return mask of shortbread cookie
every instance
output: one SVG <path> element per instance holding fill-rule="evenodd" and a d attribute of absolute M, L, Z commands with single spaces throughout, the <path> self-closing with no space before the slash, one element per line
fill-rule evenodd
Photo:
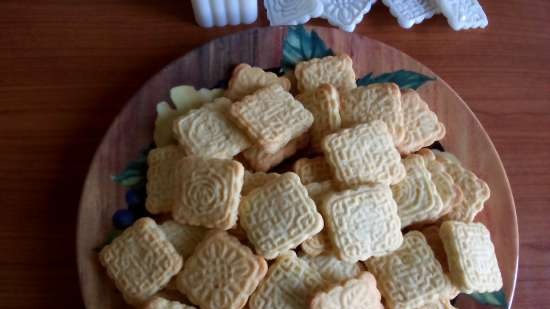
<path fill-rule="evenodd" d="M 423 157 L 419 155 L 410 155 L 402 160 L 407 172 L 407 176 L 400 182 L 392 187 L 393 196 L 397 204 L 399 216 L 401 220 L 401 227 L 403 228 L 415 223 L 432 222 L 436 221 L 439 217 L 444 208 L 441 198 L 426 166 Z"/>
<path fill-rule="evenodd" d="M 325 280 L 332 283 L 342 283 L 350 279 L 357 277 L 364 269 L 363 265 L 360 263 L 350 263 L 340 260 L 333 254 L 324 254 L 313 257 L 306 255 L 301 258 L 308 262 L 312 267 L 316 269 Z"/>
<path fill-rule="evenodd" d="M 231 159 L 234 156 L 250 146 L 250 143 L 245 135 L 232 123 L 224 117 L 231 105 L 231 101 L 225 98 L 220 98 L 213 102 L 205 104 L 203 107 L 191 111 L 183 116 L 176 119 L 173 124 L 174 133 L 179 143 L 185 150 L 188 155 L 194 155 L 209 158 Z"/>
<path fill-rule="evenodd" d="M 280 308 L 291 309 L 299 309 L 308 308 L 309 302 L 316 292 L 322 289 L 327 284 L 316 270 L 305 261 L 298 258 L 293 251 L 288 251 L 278 257 L 276 261 L 269 268 L 268 274 L 251 297 L 248 304 L 250 309 Z"/>
<path fill-rule="evenodd" d="M 372 84 L 366 87 L 362 86 L 342 93 L 341 111 L 342 127 L 351 127 L 358 124 L 376 120 L 380 120 L 385 122 L 391 134 L 396 145 L 400 143 L 404 134 L 404 118 L 401 100 L 401 93 L 398 86 L 392 83 L 382 83 L 378 84 Z"/>
<path fill-rule="evenodd" d="M 323 146 L 323 150 L 325 154 L 325 158 L 332 168 L 333 174 L 338 182 L 342 185 L 347 186 L 353 186 L 368 183 L 374 183 L 395 184 L 401 181 L 405 177 L 406 172 L 398 152 L 394 147 L 391 134 L 389 132 L 385 123 L 376 119 L 370 123 L 358 125 L 352 128 L 342 130 L 336 133 L 329 135 L 324 139 Z"/>
<path fill-rule="evenodd" d="M 318 58 L 312 59 L 308 61 L 297 63 L 295 70 L 295 74 L 298 84 L 298 90 L 303 93 L 313 91 L 323 84 L 330 84 L 334 86 L 340 91 L 344 91 L 352 89 L 356 87 L 356 82 L 355 73 L 353 69 L 353 63 L 351 58 L 347 55 L 340 55 L 336 56 L 328 56 L 320 59 Z"/>
<path fill-rule="evenodd" d="M 146 301 L 169 282 L 170 278 L 179 272 L 182 266 L 182 258 L 167 239 L 163 232 L 151 218 L 141 218 L 128 228 L 110 244 L 104 247 L 99 254 L 100 263 L 107 269 L 107 274 L 113 279 L 116 286 L 128 304 L 137 305 Z"/>
<path fill-rule="evenodd" d="M 337 255 L 341 259 L 352 263 L 361 260 L 366 260 L 370 257 L 384 255 L 398 248 L 403 240 L 400 221 L 397 212 L 397 206 L 393 200 L 391 190 L 388 186 L 380 184 L 371 186 L 362 186 L 357 188 L 330 194 L 324 199 L 321 209 L 324 216 L 330 238 Z"/>
<path fill-rule="evenodd" d="M 257 91 L 253 94 L 245 97 L 243 99 L 232 104 L 229 112 L 236 122 L 246 133 L 255 144 L 268 153 L 275 153 L 285 146 L 288 142 L 306 132 L 313 123 L 313 115 L 299 102 L 289 93 L 279 85 L 275 84 Z"/>
<path fill-rule="evenodd" d="M 414 24 L 418 24 L 427 19 L 439 13 L 439 9 L 435 1 L 431 0 L 383 0 L 383 3 L 390 8 L 390 13 L 395 17 L 396 17 L 400 26 L 406 29 L 411 28 Z"/>
<path fill-rule="evenodd" d="M 340 97 L 336 88 L 329 84 L 320 85 L 315 91 L 302 94 L 296 97 L 298 101 L 302 102 L 306 108 L 314 115 L 314 121 L 309 131 L 311 135 L 311 147 L 315 152 L 320 152 L 322 140 L 325 136 L 341 128 L 340 105 Z"/>
<path fill-rule="evenodd" d="M 199 305 L 203 309 L 239 309 L 243 307 L 252 293 L 266 274 L 268 267 L 264 259 L 253 254 L 249 248 L 243 245 L 234 237 L 223 231 L 211 232 L 199 245 L 191 257 L 186 261 L 182 271 L 178 275 L 178 288 L 183 293 L 194 303 Z"/>
<path fill-rule="evenodd" d="M 309 137 L 308 133 L 305 133 L 300 136 L 292 140 L 280 150 L 273 154 L 267 152 L 263 150 L 258 146 L 252 147 L 242 152 L 240 156 L 246 166 L 255 171 L 260 172 L 266 172 L 283 161 L 287 158 L 295 154 L 298 150 L 303 149 L 309 144 Z"/>
<path fill-rule="evenodd" d="M 181 147 L 173 145 L 163 147 L 154 149 L 149 152 L 148 157 L 147 184 L 146 183 L 147 195 L 145 207 L 150 213 L 154 214 L 170 212 L 175 198 L 175 178 L 176 162 L 185 156 L 185 153 Z"/>
<path fill-rule="evenodd" d="M 324 198 L 327 194 L 337 191 L 334 182 L 330 180 L 319 182 L 313 182 L 306 185 L 306 187 L 308 194 L 318 207 L 321 205 Z"/>
<path fill-rule="evenodd" d="M 449 265 L 451 279 L 456 286 L 463 292 L 469 294 L 473 292 L 482 293 L 496 291 L 500 289 L 503 285 L 502 278 L 491 237 L 487 228 L 482 223 L 466 223 L 455 221 L 446 221 L 441 226 L 440 231 L 440 235 L 444 245 Z"/>
<path fill-rule="evenodd" d="M 448 266 L 447 257 L 441 238 L 439 235 L 439 227 L 435 225 L 431 225 L 422 229 L 421 231 L 434 254 L 434 255 L 442 267 L 443 272 L 447 274 L 449 270 Z"/>
<path fill-rule="evenodd" d="M 205 159 L 197 157 L 188 157 L 179 161 L 177 165 L 178 171 L 177 179 L 176 196 L 172 213 L 174 220 L 184 224 L 195 225 L 226 230 L 234 226 L 237 220 L 241 189 L 243 184 L 244 169 L 241 163 L 232 160 L 212 159 Z"/>
<path fill-rule="evenodd" d="M 242 196 L 246 196 L 249 193 L 254 189 L 260 187 L 273 180 L 278 178 L 281 174 L 275 173 L 255 172 L 253 173 L 245 170 L 244 175 L 244 181 L 241 193 Z"/>
<path fill-rule="evenodd" d="M 267 72 L 258 67 L 252 67 L 246 63 L 242 63 L 237 65 L 234 70 L 228 84 L 228 89 L 225 91 L 224 96 L 232 100 L 238 100 L 247 95 L 249 95 L 260 89 L 277 83 L 287 91 L 289 91 L 291 86 L 290 81 L 285 77 L 279 77 L 275 74 L 271 72 Z"/>
<path fill-rule="evenodd" d="M 373 257 L 366 262 L 367 269 L 374 274 L 378 281 L 378 286 L 386 302 L 388 308 L 393 309 L 411 309 L 420 308 L 426 304 L 438 301 L 442 297 L 448 295 L 451 288 L 451 284 L 426 241 L 421 232 L 413 231 L 406 234 L 402 245 L 399 249 L 387 255 L 380 257 Z"/>
<path fill-rule="evenodd" d="M 450 26 L 456 31 L 477 28 L 485 28 L 488 24 L 488 19 L 483 9 L 477 0 L 435 0 L 441 11 L 446 18 Z"/>
<path fill-rule="evenodd" d="M 301 248 L 304 252 L 306 254 L 310 256 L 317 256 L 321 254 L 330 252 L 332 248 L 327 232 L 325 230 L 321 231 L 321 232 L 306 240 L 301 244 Z"/>
<path fill-rule="evenodd" d="M 195 309 L 195 307 L 186 305 L 176 301 L 171 301 L 167 299 L 160 297 L 155 297 L 144 306 L 143 309 Z"/>
<path fill-rule="evenodd" d="M 315 204 L 308 195 L 306 189 L 301 183 L 297 175 L 289 172 L 284 174 L 260 188 L 254 190 L 242 199 L 239 209 L 239 217 L 241 225 L 245 230 L 257 253 L 268 259 L 273 259 L 286 250 L 294 248 L 307 239 L 321 231 L 323 227 L 323 219 L 317 211 Z"/>
<path fill-rule="evenodd" d="M 373 275 L 368 272 L 364 272 L 357 278 L 351 279 L 351 278 L 342 285 L 335 286 L 326 292 L 321 292 L 315 295 L 311 303 L 310 309 L 385 309 L 381 302 L 381 295 L 376 286 L 376 280 Z"/>
<path fill-rule="evenodd" d="M 443 209 L 439 216 L 442 216 L 449 213 L 453 208 L 456 205 L 460 204 L 463 198 L 463 194 L 460 188 L 454 181 L 451 175 L 446 171 L 445 166 L 441 163 L 435 160 L 427 161 L 426 160 L 428 169 L 430 172 L 432 180 L 434 183 L 441 198 L 443 205 Z"/>
<path fill-rule="evenodd" d="M 185 259 L 191 255 L 198 244 L 204 237 L 208 230 L 205 228 L 197 226 L 184 225 L 172 220 L 170 220 L 165 222 L 160 225 L 161 230 L 163 231 L 167 238 L 181 256 Z"/>
<path fill-rule="evenodd" d="M 317 157 L 312 159 L 306 158 L 302 158 L 296 161 L 293 168 L 296 173 L 300 178 L 301 182 L 305 185 L 315 182 L 321 182 L 332 179 L 331 169 L 324 157 Z"/>
<path fill-rule="evenodd" d="M 404 134 L 401 142 L 397 144 L 397 147 L 402 154 L 408 154 L 417 151 L 434 143 L 434 142 L 443 138 L 446 132 L 444 125 L 438 119 L 437 115 L 431 111 L 428 105 L 415 90 L 404 90 L 401 95 L 402 107 L 404 118 L 403 126 L 404 130 Z"/>

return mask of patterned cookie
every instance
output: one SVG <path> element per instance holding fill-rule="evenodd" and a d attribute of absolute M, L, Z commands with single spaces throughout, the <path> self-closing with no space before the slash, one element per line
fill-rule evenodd
<path fill-rule="evenodd" d="M 310 256 L 306 255 L 301 258 L 310 264 L 313 268 L 317 270 L 322 277 L 328 282 L 335 283 L 342 283 L 350 279 L 357 277 L 364 269 L 363 265 L 360 263 L 349 263 L 341 260 L 332 254 L 324 254 L 326 255 Z"/>
<path fill-rule="evenodd" d="M 289 172 L 282 175 L 275 180 L 253 191 L 242 199 L 239 209 L 239 217 L 241 225 L 247 233 L 249 239 L 258 253 L 268 259 L 273 259 L 286 250 L 294 248 L 310 237 L 320 232 L 323 227 L 323 220 L 314 203 L 309 197 L 306 189 L 301 183 L 297 175 Z"/>
<path fill-rule="evenodd" d="M 337 255 L 341 259 L 351 263 L 367 259 L 372 256 L 378 256 L 386 254 L 398 248 L 402 242 L 401 226 L 397 211 L 397 207 L 393 199 L 391 190 L 388 186 L 379 184 L 372 186 L 363 186 L 353 189 L 330 194 L 324 199 L 321 209 L 326 223 L 329 236 Z"/>
<path fill-rule="evenodd" d="M 154 214 L 170 212 L 175 198 L 175 170 L 176 162 L 185 156 L 185 153 L 181 147 L 173 145 L 163 147 L 154 149 L 149 152 L 148 158 L 147 183 L 146 185 L 147 195 L 145 208 L 151 213 Z"/>
<path fill-rule="evenodd" d="M 486 227 L 480 223 L 466 223 L 455 221 L 446 221 L 441 226 L 440 231 L 440 235 L 444 245 L 449 265 L 451 279 L 456 286 L 463 292 L 469 294 L 473 292 L 482 293 L 496 291 L 500 289 L 503 284 L 501 274 L 495 252 L 494 246 L 491 240 L 490 233 Z"/>
<path fill-rule="evenodd" d="M 356 25 L 362 21 L 364 16 L 369 12 L 373 4 L 376 3 L 376 0 L 321 0 L 324 6 L 322 17 L 328 20 L 331 25 L 338 27 L 343 31 L 352 32 L 355 30 Z"/>
<path fill-rule="evenodd" d="M 99 254 L 100 263 L 107 269 L 107 273 L 114 281 L 116 286 L 128 304 L 137 305 L 146 301 L 169 282 L 170 278 L 179 272 L 182 266 L 182 259 L 162 231 L 151 218 L 141 218 L 128 228 L 109 245 L 105 246 Z"/>
<path fill-rule="evenodd" d="M 314 115 L 314 121 L 309 131 L 311 135 L 311 149 L 319 153 L 321 150 L 321 144 L 323 137 L 341 128 L 340 105 L 340 97 L 336 88 L 329 84 L 320 85 L 315 91 L 302 94 L 297 96 L 297 100 L 303 103 L 306 109 L 307 109 Z"/>
<path fill-rule="evenodd" d="M 246 170 L 245 169 L 244 176 L 244 181 L 243 186 L 241 192 L 241 196 L 245 196 L 249 193 L 254 189 L 262 186 L 273 180 L 278 178 L 281 174 L 275 173 L 256 172 L 252 173 Z"/>
<path fill-rule="evenodd" d="M 326 161 L 324 157 L 317 157 L 312 159 L 306 158 L 302 158 L 296 161 L 293 168 L 295 172 L 300 178 L 301 182 L 305 185 L 316 182 L 321 182 L 329 180 L 332 178 L 330 165 Z"/>
<path fill-rule="evenodd" d="M 418 24 L 427 19 L 439 13 L 439 8 L 434 0 L 382 0 L 384 4 L 390 8 L 390 13 L 395 17 L 396 17 L 400 26 L 406 29 L 411 28 L 414 24 Z"/>
<path fill-rule="evenodd" d="M 232 104 L 229 110 L 230 114 L 238 125 L 243 129 L 254 143 L 267 153 L 275 153 L 285 146 L 288 142 L 306 132 L 313 123 L 313 116 L 300 102 L 296 101 L 292 95 L 279 85 L 275 84 L 257 91 L 253 94 L 245 97 L 243 99 Z"/>
<path fill-rule="evenodd" d="M 240 157 L 247 167 L 258 172 L 266 172 L 283 161 L 287 158 L 295 154 L 298 150 L 306 148 L 309 142 L 309 137 L 308 133 L 305 133 L 292 140 L 280 150 L 273 154 L 267 152 L 263 150 L 258 146 L 252 147 L 241 153 Z"/>
<path fill-rule="evenodd" d="M 325 287 L 326 283 L 318 272 L 305 261 L 298 258 L 293 251 L 288 251 L 278 257 L 276 261 L 269 268 L 268 274 L 251 297 L 248 304 L 250 309 L 280 308 L 283 309 L 299 309 L 308 308 L 310 299 L 315 295 L 315 293 Z"/>
<path fill-rule="evenodd" d="M 205 159 L 197 157 L 187 157 L 178 162 L 176 197 L 172 213 L 174 220 L 183 224 L 195 225 L 226 230 L 234 226 L 237 220 L 241 188 L 243 184 L 244 168 L 239 162 L 231 160 L 213 159 Z"/>
<path fill-rule="evenodd" d="M 264 259 L 253 254 L 249 248 L 243 245 L 234 237 L 223 231 L 216 231 L 208 235 L 204 241 L 200 243 L 191 257 L 186 261 L 182 271 L 177 275 L 178 287 L 181 292 L 188 296 L 193 303 L 197 304 L 203 309 L 239 309 L 243 307 L 252 293 L 266 274 L 268 267 Z"/>
<path fill-rule="evenodd" d="M 314 200 L 315 204 L 319 207 L 326 194 L 328 194 L 337 191 L 334 182 L 330 180 L 319 182 L 314 182 L 310 183 L 305 186 L 307 190 L 308 194 L 312 200 Z"/>
<path fill-rule="evenodd" d="M 195 307 L 186 305 L 176 301 L 171 301 L 167 299 L 160 297 L 155 297 L 144 306 L 143 309 L 195 309 Z"/>
<path fill-rule="evenodd" d="M 418 308 L 428 303 L 435 302 L 444 296 L 449 294 L 451 287 L 450 281 L 443 272 L 441 266 L 437 260 L 422 234 L 422 233 L 415 231 L 405 234 L 403 243 L 399 249 L 387 255 L 380 257 L 373 257 L 366 262 L 367 269 L 374 274 L 379 283 L 379 288 L 389 308 L 396 309 L 413 309 Z"/>
<path fill-rule="evenodd" d="M 232 100 L 238 100 L 247 95 L 249 95 L 260 89 L 277 83 L 287 91 L 289 91 L 291 86 L 290 81 L 285 77 L 279 77 L 273 73 L 264 71 L 264 70 L 258 67 L 252 67 L 246 63 L 242 63 L 238 65 L 234 69 L 228 84 L 228 89 L 225 91 L 224 96 Z"/>
<path fill-rule="evenodd" d="M 401 93 L 398 86 L 392 83 L 383 83 L 379 84 L 373 84 L 366 87 L 358 87 L 342 94 L 341 111 L 342 127 L 350 127 L 362 123 L 370 122 L 376 120 L 380 120 L 385 122 L 391 134 L 396 145 L 400 143 L 404 134 L 404 118 L 401 101 Z"/>
<path fill-rule="evenodd" d="M 205 104 L 202 108 L 196 109 L 176 119 L 173 124 L 173 131 L 179 143 L 185 150 L 187 154 L 209 158 L 230 159 L 234 156 L 250 146 L 250 143 L 244 134 L 224 116 L 231 105 L 231 101 L 225 98 L 218 98 L 214 102 Z"/>
<path fill-rule="evenodd" d="M 351 279 L 347 281 L 342 285 L 335 286 L 326 292 L 321 292 L 315 295 L 311 303 L 310 309 L 385 309 L 381 302 L 381 295 L 376 286 L 376 280 L 373 275 L 365 271 L 362 275 L 355 279 Z"/>
<path fill-rule="evenodd" d="M 294 0 L 290 1 L 284 0 L 264 0 L 263 2 L 267 12 L 267 16 L 272 26 L 281 25 L 295 25 L 304 24 L 312 18 L 320 16 L 323 11 L 323 6 L 321 2 L 317 0 Z"/>
<path fill-rule="evenodd" d="M 437 220 L 444 209 L 443 204 L 436 187 L 426 166 L 423 157 L 419 155 L 410 155 L 402 161 L 405 167 L 407 174 L 405 178 L 400 182 L 392 187 L 393 196 L 397 204 L 399 216 L 401 220 L 401 227 L 403 228 L 415 223 L 432 222 Z"/>
<path fill-rule="evenodd" d="M 316 58 L 308 61 L 297 63 L 295 70 L 295 75 L 297 79 L 298 86 L 298 90 L 303 93 L 313 91 L 323 84 L 330 84 L 334 86 L 340 91 L 344 91 L 352 89 L 356 87 L 355 73 L 353 69 L 353 63 L 351 58 L 347 55 L 339 55 L 337 56 L 328 56 L 320 59 Z"/>
<path fill-rule="evenodd" d="M 306 254 L 310 256 L 317 256 L 324 253 L 331 252 L 332 248 L 327 232 L 325 230 L 321 231 L 321 232 L 306 240 L 301 244 L 301 248 L 304 252 Z"/>
<path fill-rule="evenodd" d="M 438 119 L 436 114 L 430 110 L 428 105 L 415 90 L 403 90 L 401 97 L 404 119 L 403 126 L 404 130 L 404 134 L 401 142 L 397 144 L 397 147 L 402 154 L 408 154 L 417 151 L 422 148 L 426 147 L 443 138 L 446 132 L 444 125 Z"/>
<path fill-rule="evenodd" d="M 488 19 L 483 9 L 477 0 L 435 0 L 441 11 L 446 18 L 450 26 L 456 31 L 475 28 L 485 28 L 488 24 Z"/>
<path fill-rule="evenodd" d="M 341 185 L 352 186 L 368 183 L 374 183 L 395 184 L 402 180 L 406 174 L 405 168 L 401 162 L 401 158 L 398 152 L 393 145 L 392 137 L 387 128 L 386 123 L 376 120 L 366 124 L 361 124 L 349 129 L 345 129 L 333 134 L 327 136 L 324 140 L 323 145 L 323 149 L 327 161 L 332 168 L 335 178 Z"/>
<path fill-rule="evenodd" d="M 172 220 L 170 220 L 163 223 L 159 226 L 164 233 L 166 237 L 174 247 L 179 254 L 185 259 L 191 255 L 198 244 L 204 237 L 207 233 L 208 230 L 202 227 L 180 224 Z"/>

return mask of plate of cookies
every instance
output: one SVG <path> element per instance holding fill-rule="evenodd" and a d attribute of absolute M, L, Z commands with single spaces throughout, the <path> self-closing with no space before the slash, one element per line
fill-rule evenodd
<path fill-rule="evenodd" d="M 84 186 L 78 218 L 77 251 L 81 291 L 87 309 L 143 308 L 148 309 L 341 309 L 510 308 L 516 283 L 518 259 L 518 231 L 514 202 L 507 176 L 494 145 L 468 105 L 436 74 L 399 50 L 365 37 L 326 28 L 297 26 L 255 29 L 219 38 L 174 61 L 152 78 L 136 93 L 112 124 L 95 155 Z"/>

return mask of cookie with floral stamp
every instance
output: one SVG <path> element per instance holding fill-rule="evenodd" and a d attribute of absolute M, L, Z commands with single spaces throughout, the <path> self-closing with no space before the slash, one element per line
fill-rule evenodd
<path fill-rule="evenodd" d="M 315 269 L 316 269 L 325 280 L 332 283 L 342 283 L 348 280 L 356 277 L 361 274 L 364 270 L 363 264 L 358 262 L 354 263 L 348 263 L 337 258 L 334 254 L 329 253 L 315 256 L 304 255 L 301 258 L 306 261 Z"/>
<path fill-rule="evenodd" d="M 144 306 L 143 309 L 196 309 L 195 307 L 184 304 L 176 301 L 172 301 L 161 297 L 155 297 Z"/>
<path fill-rule="evenodd" d="M 232 100 L 238 100 L 247 95 L 249 95 L 260 89 L 277 83 L 287 91 L 289 91 L 291 86 L 290 81 L 285 77 L 278 77 L 275 73 L 265 71 L 261 68 L 257 67 L 253 67 L 242 62 L 241 64 L 237 65 L 234 70 L 228 84 L 228 89 L 225 91 L 224 96 Z"/>
<path fill-rule="evenodd" d="M 310 309 L 385 309 L 381 302 L 381 295 L 377 287 L 377 283 L 375 278 L 370 272 L 364 272 L 356 278 L 351 278 L 344 283 L 343 284 L 334 286 L 326 292 L 320 292 L 316 294 L 311 303 Z"/>
<path fill-rule="evenodd" d="M 266 172 L 268 171 L 286 159 L 294 155 L 298 151 L 307 147 L 310 139 L 307 132 L 293 139 L 281 149 L 274 153 L 269 153 L 262 149 L 261 147 L 257 146 L 252 147 L 244 151 L 238 156 L 239 160 L 242 160 L 247 167 L 257 172 Z"/>
<path fill-rule="evenodd" d="M 332 179 L 332 174 L 331 169 L 325 158 L 321 156 L 322 157 L 308 158 L 302 158 L 296 161 L 293 168 L 295 172 L 300 178 L 301 182 L 305 185 L 316 182 L 322 182 Z"/>
<path fill-rule="evenodd" d="M 353 69 L 353 61 L 348 55 L 342 54 L 343 55 L 329 56 L 322 58 L 316 58 L 306 61 L 298 63 L 295 69 L 295 74 L 297 81 L 298 90 L 303 93 L 314 91 L 320 86 L 324 84 L 330 84 L 337 88 L 340 91 L 346 91 L 356 87 L 355 73 Z"/>
<path fill-rule="evenodd" d="M 168 220 L 159 225 L 160 228 L 164 233 L 166 237 L 174 247 L 179 254 L 185 259 L 192 254 L 196 246 L 200 243 L 207 233 L 208 229 L 198 226 L 193 226 L 189 225 L 181 224 L 173 220 Z"/>

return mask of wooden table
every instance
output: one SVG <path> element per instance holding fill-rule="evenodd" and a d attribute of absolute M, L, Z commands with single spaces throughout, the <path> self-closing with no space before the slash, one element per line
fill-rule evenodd
<path fill-rule="evenodd" d="M 0 308 L 82 308 L 75 259 L 75 227 L 77 208 L 83 180 L 96 147 L 114 117 L 143 82 L 172 60 L 199 45 L 219 36 L 251 27 L 268 25 L 263 11 L 255 25 L 207 29 L 195 26 L 189 1 L 97 0 L 68 1 L 60 0 L 5 0 L 0 3 L 0 140 L 1 144 L 0 163 Z M 520 266 L 514 308 L 542 308 L 550 305 L 550 237 L 546 236 L 550 225 L 550 156 L 550 3 L 546 0 L 519 0 L 497 1 L 481 0 L 491 23 L 487 30 L 455 32 L 448 27 L 443 17 L 438 16 L 408 31 L 400 28 L 384 6 L 378 3 L 355 31 L 402 50 L 427 65 L 454 87 L 475 112 L 493 139 L 507 170 L 516 199 L 520 236 Z M 311 24 L 327 25 L 325 21 L 315 20 Z"/>

